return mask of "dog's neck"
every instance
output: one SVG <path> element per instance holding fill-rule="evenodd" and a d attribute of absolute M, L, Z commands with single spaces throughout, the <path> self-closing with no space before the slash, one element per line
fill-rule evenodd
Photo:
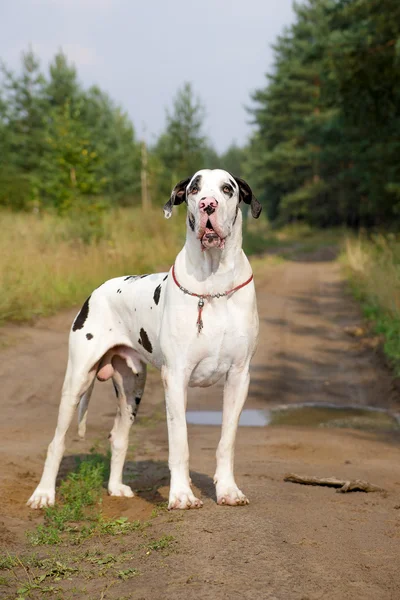
<path fill-rule="evenodd" d="M 221 293 L 240 283 L 251 274 L 251 269 L 247 259 L 242 249 L 242 214 L 239 209 L 236 221 L 231 232 L 225 239 L 225 244 L 222 250 L 218 248 L 204 249 L 195 232 L 192 231 L 188 222 L 186 240 L 184 247 L 177 257 L 176 262 L 176 270 L 179 283 L 191 291 L 197 293 Z M 203 285 L 207 284 L 207 290 Z"/>

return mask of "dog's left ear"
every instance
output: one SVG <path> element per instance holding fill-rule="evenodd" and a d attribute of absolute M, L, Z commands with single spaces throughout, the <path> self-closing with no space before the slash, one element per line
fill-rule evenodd
<path fill-rule="evenodd" d="M 252 216 L 255 218 L 258 218 L 262 211 L 262 207 L 260 203 L 256 198 L 253 193 L 249 185 L 244 180 L 234 176 L 234 178 L 239 187 L 239 199 L 247 204 L 250 204 Z"/>
<path fill-rule="evenodd" d="M 171 193 L 171 196 L 168 202 L 165 204 L 163 209 L 165 218 L 170 218 L 172 214 L 172 206 L 180 204 L 186 200 L 186 189 L 191 179 L 191 177 L 182 180 L 176 184 Z"/>

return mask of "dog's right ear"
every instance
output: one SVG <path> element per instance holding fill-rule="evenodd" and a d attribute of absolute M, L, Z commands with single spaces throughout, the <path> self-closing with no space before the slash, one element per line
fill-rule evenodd
<path fill-rule="evenodd" d="M 171 196 L 168 202 L 165 204 L 163 209 L 165 218 L 170 218 L 172 214 L 172 206 L 180 204 L 186 200 L 186 189 L 191 179 L 191 177 L 182 180 L 176 184 L 171 193 Z"/>

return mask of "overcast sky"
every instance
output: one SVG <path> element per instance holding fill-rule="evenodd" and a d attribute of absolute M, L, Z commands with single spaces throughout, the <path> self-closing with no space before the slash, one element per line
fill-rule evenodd
<path fill-rule="evenodd" d="M 264 85 L 264 75 L 272 65 L 272 51 L 270 46 L 286 25 L 290 25 L 293 19 L 292 0 L 124 0 L 0 0 L 0 57 L 10 67 L 18 69 L 20 53 L 31 44 L 45 67 L 60 47 L 76 65 L 80 79 L 86 87 L 96 83 L 129 113 L 138 135 L 142 137 L 145 126 L 147 140 L 152 142 L 165 126 L 165 108 L 170 106 L 177 89 L 185 81 L 190 81 L 206 106 L 207 113 L 206 132 L 218 151 L 224 151 L 231 142 L 244 143 L 250 132 L 245 106 L 250 104 L 250 95 L 253 90 Z"/>

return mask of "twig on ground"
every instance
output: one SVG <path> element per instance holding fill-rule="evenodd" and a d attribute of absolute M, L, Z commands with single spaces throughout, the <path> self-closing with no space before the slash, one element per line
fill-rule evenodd
<path fill-rule="evenodd" d="M 284 481 L 308 485 L 330 486 L 337 488 L 336 492 L 344 493 L 353 491 L 374 492 L 386 492 L 383 488 L 362 480 L 341 480 L 334 477 L 321 478 L 312 476 L 304 476 L 291 473 L 284 476 Z"/>

